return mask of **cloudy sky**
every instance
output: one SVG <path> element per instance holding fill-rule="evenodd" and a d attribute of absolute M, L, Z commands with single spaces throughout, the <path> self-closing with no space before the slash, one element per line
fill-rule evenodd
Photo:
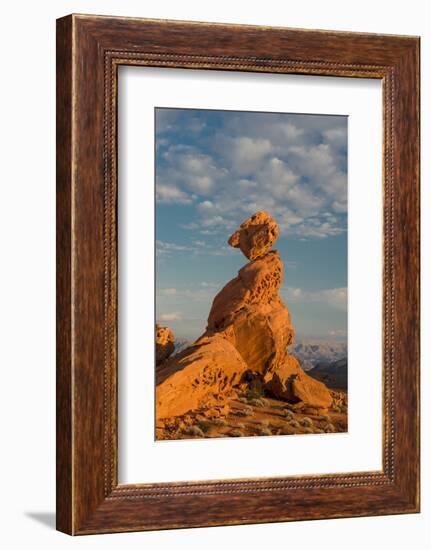
<path fill-rule="evenodd" d="M 207 318 L 215 293 L 232 278 L 247 261 L 240 251 L 227 246 L 227 239 L 242 221 L 258 210 L 267 210 L 279 224 L 280 236 L 275 245 L 284 262 L 285 272 L 281 293 L 291 312 L 298 339 L 345 340 L 347 327 L 347 117 L 336 116 L 156 108 L 156 315 L 158 322 L 170 325 L 178 338 L 195 339 L 205 330 Z"/>

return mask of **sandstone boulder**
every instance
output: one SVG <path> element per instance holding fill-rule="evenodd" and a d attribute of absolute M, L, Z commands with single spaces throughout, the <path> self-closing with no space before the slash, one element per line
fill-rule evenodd
<path fill-rule="evenodd" d="M 266 254 L 270 249 L 278 237 L 279 231 L 276 221 L 266 211 L 260 211 L 255 214 L 246 220 L 240 225 L 239 229 L 232 234 L 228 241 L 229 245 L 235 248 L 239 248 L 249 260 L 254 260 Z"/>
<path fill-rule="evenodd" d="M 330 392 L 324 384 L 310 377 L 304 372 L 296 358 L 287 354 L 284 362 L 273 374 L 267 385 L 267 391 L 274 397 L 296 403 L 301 402 L 313 407 L 320 409 L 329 407 L 332 403 L 332 397 Z"/>
<path fill-rule="evenodd" d="M 164 361 L 173 353 L 174 349 L 174 344 L 175 340 L 174 335 L 172 331 L 169 327 L 164 327 L 160 325 L 156 324 L 156 333 L 155 337 L 156 345 L 156 365 L 158 365 Z"/>
<path fill-rule="evenodd" d="M 242 374 L 248 368 L 239 353 L 226 339 L 219 335 L 214 335 L 207 337 L 202 337 L 194 344 L 179 354 L 165 362 L 158 370 L 156 376 L 156 419 L 178 416 L 193 410 L 211 405 L 219 401 L 220 397 L 240 381 Z"/>

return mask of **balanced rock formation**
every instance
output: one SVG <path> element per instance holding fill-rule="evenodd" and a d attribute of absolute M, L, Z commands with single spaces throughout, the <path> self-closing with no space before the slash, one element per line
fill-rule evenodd
<path fill-rule="evenodd" d="M 278 237 L 279 231 L 276 221 L 265 211 L 260 211 L 255 214 L 242 223 L 237 231 L 232 234 L 228 241 L 229 245 L 235 248 L 239 248 L 249 260 L 254 260 L 268 252 Z"/>
<path fill-rule="evenodd" d="M 158 365 L 164 361 L 173 353 L 174 349 L 174 344 L 175 340 L 174 335 L 172 331 L 169 327 L 164 327 L 160 325 L 156 324 L 156 332 L 155 336 L 156 350 L 156 365 Z"/>
<path fill-rule="evenodd" d="M 158 419 L 177 416 L 223 398 L 224 394 L 247 378 L 246 372 L 260 377 L 268 392 L 275 397 L 295 403 L 302 402 L 318 408 L 326 408 L 331 404 L 332 396 L 324 384 L 310 377 L 304 372 L 296 358 L 288 354 L 287 349 L 294 339 L 294 332 L 289 312 L 278 293 L 282 283 L 283 273 L 283 264 L 277 251 L 269 251 L 280 232 L 275 221 L 267 212 L 259 212 L 242 223 L 238 230 L 228 239 L 230 245 L 241 250 L 250 261 L 239 272 L 215 297 L 209 314 L 206 332 L 193 345 L 166 361 L 158 368 L 156 384 L 156 415 Z"/>

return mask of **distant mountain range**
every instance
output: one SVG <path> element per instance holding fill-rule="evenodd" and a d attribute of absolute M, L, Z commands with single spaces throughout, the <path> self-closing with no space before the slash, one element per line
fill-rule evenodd
<path fill-rule="evenodd" d="M 324 383 L 330 388 L 335 389 L 347 390 L 348 372 L 348 368 L 347 358 L 343 358 L 333 362 L 328 363 L 323 362 L 318 364 L 313 368 L 308 371 L 309 375 Z"/>
<path fill-rule="evenodd" d="M 178 339 L 180 340 L 176 340 L 174 344 L 174 355 L 182 351 L 188 347 L 192 344 L 192 341 L 185 339 Z"/>
<path fill-rule="evenodd" d="M 347 358 L 347 343 L 339 342 L 313 341 L 301 341 L 289 347 L 289 352 L 297 358 L 301 364 L 302 368 L 307 371 L 317 366 L 318 364 L 323 363 L 327 364 L 336 362 L 338 360 Z"/>

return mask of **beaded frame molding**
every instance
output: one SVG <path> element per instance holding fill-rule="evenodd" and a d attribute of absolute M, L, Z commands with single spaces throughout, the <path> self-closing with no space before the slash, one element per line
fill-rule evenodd
<path fill-rule="evenodd" d="M 406 513 L 419 512 L 419 38 L 414 37 L 108 17 L 72 15 L 57 20 L 57 529 L 69 534 L 80 534 Z M 383 88 L 383 241 L 383 412 L 382 471 L 194 482 L 129 485 L 118 484 L 117 383 L 117 68 L 123 65 L 314 75 L 382 79 Z"/>

